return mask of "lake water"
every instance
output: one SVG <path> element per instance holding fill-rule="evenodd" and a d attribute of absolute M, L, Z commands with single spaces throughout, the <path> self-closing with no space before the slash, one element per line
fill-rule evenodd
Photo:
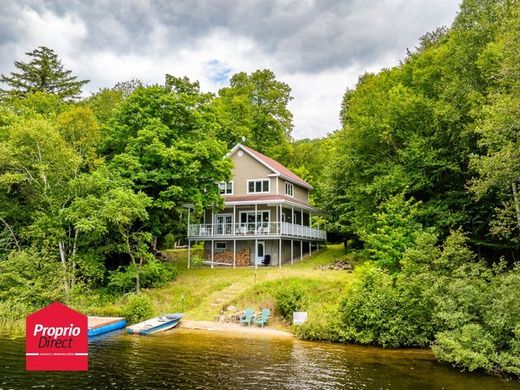
<path fill-rule="evenodd" d="M 299 341 L 288 338 L 277 338 L 269 339 L 247 336 L 233 336 L 215 332 L 178 329 L 170 332 L 144 337 L 114 334 L 89 342 L 89 372 L 25 372 L 24 339 L 11 339 L 0 336 L 0 389 L 160 389 L 164 388 L 195 389 L 468 389 L 474 390 L 497 389 L 520 389 L 520 383 L 477 374 L 464 373 L 434 361 L 430 353 L 418 350 L 383 350 L 379 348 Z"/>

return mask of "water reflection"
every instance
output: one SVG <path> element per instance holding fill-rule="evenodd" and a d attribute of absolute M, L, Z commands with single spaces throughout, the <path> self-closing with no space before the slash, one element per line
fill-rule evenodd
<path fill-rule="evenodd" d="M 224 335 L 215 332 L 193 331 L 179 329 L 168 333 L 144 337 L 115 334 L 93 340 L 90 344 L 89 371 L 84 373 L 32 373 L 24 371 L 24 339 L 12 340 L 0 337 L 0 390 L 12 388 L 29 388 L 144 389 L 177 388 L 182 389 L 235 389 L 239 388 L 284 389 L 479 389 L 520 389 L 520 383 L 503 381 L 497 378 L 459 372 L 434 361 L 430 353 L 415 350 L 391 351 L 368 347 L 306 342 L 283 338 L 266 339 L 253 337 Z"/>

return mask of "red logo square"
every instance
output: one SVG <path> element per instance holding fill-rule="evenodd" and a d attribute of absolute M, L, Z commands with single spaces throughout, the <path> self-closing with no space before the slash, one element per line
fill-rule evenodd
<path fill-rule="evenodd" d="M 32 314 L 26 318 L 26 370 L 33 371 L 88 371 L 88 320 L 86 316 L 58 302 L 54 302 L 48 306 Z"/>

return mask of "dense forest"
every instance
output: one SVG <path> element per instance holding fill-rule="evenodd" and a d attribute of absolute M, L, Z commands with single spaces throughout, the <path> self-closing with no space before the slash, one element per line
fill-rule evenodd
<path fill-rule="evenodd" d="M 176 268 L 155 258 L 156 250 L 183 238 L 186 221 L 185 203 L 193 203 L 198 213 L 207 207 L 219 208 L 222 201 L 215 183 L 229 179 L 231 163 L 223 157 L 234 144 L 244 139 L 246 144 L 282 162 L 313 185 L 312 203 L 328 212 L 324 218 L 330 238 L 343 241 L 350 255 L 366 261 L 339 307 L 326 308 L 324 319 L 301 326 L 300 337 L 393 346 L 431 346 L 438 358 L 466 368 L 520 376 L 520 280 L 520 172 L 520 7 L 516 0 L 464 0 L 453 25 L 425 34 L 398 66 L 373 74 L 363 74 L 354 89 L 348 89 L 338 110 L 342 126 L 323 139 L 293 140 L 292 115 L 287 106 L 292 98 L 290 87 L 268 70 L 234 74 L 227 86 L 214 94 L 201 91 L 198 81 L 167 74 L 162 85 L 145 85 L 138 80 L 124 81 L 86 97 L 80 93 L 87 80 L 79 80 L 63 67 L 55 51 L 43 46 L 27 53 L 29 62 L 15 61 L 16 71 L 2 76 L 0 120 L 0 315 L 16 319 L 56 299 L 72 302 L 96 289 L 116 294 L 159 285 L 175 278 Z"/>

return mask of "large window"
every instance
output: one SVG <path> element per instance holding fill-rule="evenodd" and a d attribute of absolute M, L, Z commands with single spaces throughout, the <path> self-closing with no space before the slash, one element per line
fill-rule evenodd
<path fill-rule="evenodd" d="M 248 184 L 247 192 L 250 193 L 269 193 L 270 189 L 269 188 L 270 179 L 261 179 L 259 180 L 248 180 Z"/>
<path fill-rule="evenodd" d="M 293 184 L 289 183 L 290 182 L 285 182 L 285 194 L 290 196 L 293 197 L 294 195 L 294 188 Z"/>
<path fill-rule="evenodd" d="M 218 184 L 220 192 L 220 194 L 225 195 L 229 195 L 233 194 L 233 181 L 229 181 L 231 182 L 221 182 Z"/>

